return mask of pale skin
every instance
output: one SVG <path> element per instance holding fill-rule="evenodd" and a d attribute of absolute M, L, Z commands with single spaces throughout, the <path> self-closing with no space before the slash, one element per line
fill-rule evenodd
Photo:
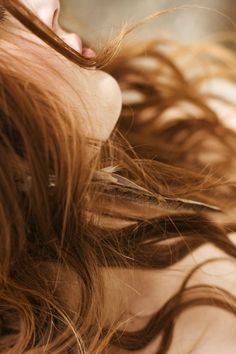
<path fill-rule="evenodd" d="M 147 322 L 151 315 L 155 312 L 175 293 L 184 277 L 192 267 L 204 260 L 213 257 L 225 257 L 224 253 L 209 245 L 205 245 L 174 266 L 162 271 L 128 271 L 112 269 L 104 271 L 107 299 L 107 321 L 111 323 L 121 317 L 121 313 L 127 313 L 121 318 L 127 321 L 123 328 L 132 331 L 142 328 Z M 102 71 L 82 69 L 55 55 L 47 59 L 62 73 L 63 78 L 69 83 L 68 87 L 63 86 L 62 95 L 66 94 L 72 105 L 81 113 L 82 106 L 78 103 L 81 97 L 87 104 L 88 114 L 84 126 L 86 135 L 103 140 L 107 140 L 119 118 L 122 102 L 120 89 L 114 78 Z M 212 307 L 200 306 L 187 311 L 177 321 L 175 336 L 169 354 L 185 354 L 189 353 L 196 354 L 236 354 L 236 321 L 234 316 L 222 310 Z M 224 260 L 204 266 L 202 270 L 197 272 L 190 284 L 208 284 L 217 285 L 229 291 L 236 296 L 236 269 L 234 261 Z M 60 7 L 59 0 L 24 0 L 25 4 L 33 10 L 35 14 L 76 50 L 81 51 L 75 34 L 66 32 L 61 29 L 58 22 L 58 18 Z M 29 57 L 33 60 L 40 60 L 41 56 L 47 49 L 45 45 L 32 54 L 27 46 Z M 155 354 L 159 339 L 145 350 L 134 353 L 139 354 Z M 113 348 L 110 353 L 121 354 L 128 354 L 126 351 Z M 60 95 L 60 78 L 58 78 L 58 92 Z M 74 298 L 72 302 L 76 304 L 76 295 L 74 292 Z M 94 55 L 88 51 L 86 55 Z M 85 116 L 86 108 L 81 116 Z M 197 342 L 196 349 L 193 345 Z M 112 298 L 112 303 L 108 300 Z"/>
<path fill-rule="evenodd" d="M 122 328 L 131 331 L 138 330 L 147 324 L 153 314 L 164 305 L 164 304 L 179 288 L 184 278 L 194 266 L 205 260 L 215 257 L 219 258 L 220 261 L 207 264 L 197 271 L 188 285 L 206 284 L 221 287 L 236 295 L 236 269 L 234 260 L 225 260 L 225 255 L 225 254 L 214 247 L 210 245 L 205 245 L 181 261 L 165 270 L 155 271 L 136 271 L 110 270 L 111 274 L 107 274 L 105 278 L 107 282 L 107 299 L 112 298 L 112 304 L 109 309 L 109 315 L 113 314 L 114 318 L 119 317 L 120 309 L 126 309 L 126 315 L 122 316 L 122 320 L 127 321 Z M 168 354 L 234 354 L 236 346 L 236 335 L 235 316 L 223 310 L 208 306 L 198 306 L 184 312 L 178 319 L 176 323 L 174 338 Z M 156 338 L 158 339 L 146 349 L 142 351 L 135 351 L 135 354 L 156 354 L 160 338 Z M 130 352 L 115 348 L 109 354 L 127 354 Z M 236 244 L 235 235 L 230 239 Z M 116 300 L 119 305 L 115 308 L 114 304 Z M 112 285 L 110 279 L 115 279 Z M 223 261 L 220 257 L 224 257 Z"/>
<path fill-rule="evenodd" d="M 107 140 L 115 126 L 120 115 L 122 102 L 121 90 L 116 80 L 109 74 L 101 70 L 87 70 L 69 62 L 69 61 L 61 56 L 49 54 L 47 46 L 29 33 L 29 31 L 22 31 L 23 36 L 41 44 L 35 48 L 32 49 L 28 43 L 22 42 L 21 50 L 26 54 L 32 55 L 32 60 L 36 61 L 43 57 L 60 73 L 62 81 L 57 76 L 58 86 L 57 84 L 58 93 L 65 97 L 78 111 L 83 120 L 82 125 L 84 129 L 84 134 L 88 137 L 99 139 L 103 141 Z M 92 57 L 96 54 L 90 49 L 83 49 L 81 41 L 76 33 L 69 33 L 62 29 L 58 20 L 60 13 L 60 2 L 57 0 L 21 0 L 26 5 L 49 27 L 71 47 L 86 57 Z M 55 76 L 52 79 L 55 85 Z M 22 47 L 25 46 L 25 52 Z"/>

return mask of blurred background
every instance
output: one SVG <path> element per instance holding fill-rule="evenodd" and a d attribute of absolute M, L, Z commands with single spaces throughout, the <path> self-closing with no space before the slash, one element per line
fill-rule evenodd
<path fill-rule="evenodd" d="M 100 44 L 111 35 L 116 33 L 124 22 L 134 22 L 156 11 L 177 6 L 185 5 L 189 8 L 180 8 L 177 12 L 159 17 L 143 28 L 136 35 L 136 39 L 143 38 L 151 38 L 163 32 L 174 38 L 186 43 L 200 40 L 216 32 L 223 31 L 230 31 L 235 30 L 236 16 L 236 0 L 191 0 L 187 1 L 179 0 L 61 0 L 62 11 L 61 22 L 68 30 L 76 30 L 80 35 L 88 40 L 95 46 Z"/>

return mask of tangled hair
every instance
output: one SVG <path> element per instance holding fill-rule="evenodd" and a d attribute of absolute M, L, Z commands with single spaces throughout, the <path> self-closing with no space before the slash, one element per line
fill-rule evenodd
<path fill-rule="evenodd" d="M 205 244 L 212 244 L 234 260 L 236 256 L 236 247 L 228 235 L 236 229 L 233 216 L 235 207 L 235 184 L 232 177 L 235 169 L 235 133 L 223 123 L 213 104 L 218 102 L 231 109 L 236 109 L 234 102 L 212 91 L 202 90 L 203 84 L 217 78 L 235 84 L 235 54 L 220 44 L 185 47 L 168 40 L 160 39 L 121 48 L 123 37 L 131 28 L 124 29 L 95 59 L 85 59 L 68 46 L 17 0 L 1 0 L 1 6 L 59 53 L 84 68 L 103 67 L 117 79 L 124 93 L 124 106 L 117 126 L 107 142 L 92 141 L 83 136 L 79 122 L 74 113 L 57 95 L 55 87 L 44 87 L 33 79 L 39 69 L 14 57 L 0 45 L 0 166 L 0 353 L 58 353 L 104 353 L 113 345 L 125 350 L 136 351 L 146 347 L 154 339 L 160 336 L 159 354 L 167 353 L 172 341 L 176 320 L 186 309 L 201 305 L 215 306 L 235 314 L 236 298 L 226 290 L 202 284 L 188 287 L 189 280 L 202 264 L 198 264 L 188 275 L 178 290 L 153 316 L 143 329 L 131 332 L 121 330 L 121 322 L 117 321 L 109 327 L 104 314 L 106 309 L 104 271 L 112 268 L 129 269 L 162 270 L 174 265 Z M 91 144 L 99 149 L 91 161 L 90 153 Z"/>

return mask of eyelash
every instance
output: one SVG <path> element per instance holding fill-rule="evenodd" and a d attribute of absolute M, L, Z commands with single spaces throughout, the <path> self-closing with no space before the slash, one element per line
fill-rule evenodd
<path fill-rule="evenodd" d="M 4 22 L 6 19 L 7 15 L 6 10 L 2 7 L 0 7 L 0 23 Z"/>

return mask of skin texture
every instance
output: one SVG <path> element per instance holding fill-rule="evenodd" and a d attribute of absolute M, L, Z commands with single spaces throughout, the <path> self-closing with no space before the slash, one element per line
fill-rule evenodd
<path fill-rule="evenodd" d="M 111 297 L 113 299 L 107 312 L 111 322 L 118 317 L 122 308 L 127 313 L 121 317 L 124 322 L 123 330 L 133 331 L 140 330 L 148 323 L 153 313 L 162 307 L 165 302 L 177 291 L 184 278 L 195 265 L 212 257 L 223 258 L 225 254 L 211 245 L 205 245 L 175 265 L 165 270 L 157 271 L 130 270 L 125 272 L 120 270 L 111 270 L 107 273 L 105 278 L 107 287 L 107 303 Z M 209 306 L 196 306 L 182 313 L 177 322 L 173 342 L 168 354 L 206 354 L 224 353 L 231 354 L 235 353 L 235 337 L 236 333 L 235 324 L 235 316 L 221 309 Z M 221 259 L 221 261 L 210 263 L 204 266 L 195 275 L 189 284 L 190 286 L 200 284 L 210 284 L 214 286 L 218 286 L 229 291 L 235 295 L 236 291 L 235 270 L 235 264 L 230 260 Z M 146 349 L 134 352 L 137 354 L 156 354 L 160 342 L 160 338 L 156 338 Z M 128 354 L 131 352 L 114 347 L 108 354 Z M 236 243 L 233 235 L 231 240 Z M 111 286 L 111 279 L 115 282 Z M 113 306 L 116 301 L 117 306 Z"/>
<path fill-rule="evenodd" d="M 24 58 L 28 57 L 29 61 L 40 64 L 40 60 L 44 59 L 47 66 L 48 62 L 53 68 L 52 72 L 48 71 L 47 79 L 52 81 L 57 88 L 57 93 L 62 95 L 62 99 L 66 98 L 77 111 L 78 109 L 78 114 L 84 134 L 88 137 L 106 141 L 114 128 L 120 115 L 122 102 L 121 90 L 117 82 L 112 76 L 105 72 L 100 70 L 86 70 L 75 65 L 53 52 L 43 43 L 33 35 L 21 28 L 23 37 L 31 40 L 36 43 L 40 43 L 40 46 L 34 46 L 30 43 L 22 41 L 19 52 L 17 54 L 14 48 L 14 55 L 20 55 L 24 54 Z M 69 45 L 82 54 L 81 42 L 77 34 L 65 32 L 60 26 L 58 20 L 60 13 L 60 4 L 58 0 L 23 0 L 22 2 L 26 5 L 46 24 Z M 82 55 L 93 56 L 92 50 L 86 49 Z M 38 80 L 45 80 L 39 76 Z"/>

